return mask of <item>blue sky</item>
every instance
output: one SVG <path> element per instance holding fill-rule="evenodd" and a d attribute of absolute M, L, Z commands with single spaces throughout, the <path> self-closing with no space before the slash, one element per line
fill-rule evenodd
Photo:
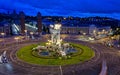
<path fill-rule="evenodd" d="M 38 13 L 36 12 L 41 12 L 42 15 L 59 16 L 76 16 L 80 17 L 93 16 L 106 16 L 115 18 L 120 19 L 120 0 L 0 0 L 0 12 L 12 11 L 15 10 L 19 12 L 19 11 L 23 11 L 28 15 L 35 15 Z"/>

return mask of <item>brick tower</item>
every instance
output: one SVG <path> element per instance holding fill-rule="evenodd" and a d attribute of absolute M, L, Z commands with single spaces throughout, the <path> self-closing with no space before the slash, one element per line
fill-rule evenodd
<path fill-rule="evenodd" d="M 38 33 L 40 34 L 42 31 L 42 19 L 41 14 L 42 13 L 38 12 L 37 17 L 37 21 Z"/>
<path fill-rule="evenodd" d="M 21 30 L 21 34 L 24 34 L 25 32 L 25 17 L 24 12 L 20 12 L 20 20 Z"/>

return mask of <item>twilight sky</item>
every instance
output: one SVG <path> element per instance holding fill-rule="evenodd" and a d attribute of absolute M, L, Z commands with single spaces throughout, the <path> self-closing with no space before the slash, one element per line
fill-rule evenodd
<path fill-rule="evenodd" d="M 120 19 L 120 0 L 0 0 L 0 12 L 3 12 L 16 10 L 17 12 L 22 11 L 26 12 L 25 13 L 25 14 L 30 15 L 36 15 L 38 11 L 40 11 L 42 15 L 59 16 L 76 16 L 80 17 L 93 16 L 106 16 L 115 18 Z"/>

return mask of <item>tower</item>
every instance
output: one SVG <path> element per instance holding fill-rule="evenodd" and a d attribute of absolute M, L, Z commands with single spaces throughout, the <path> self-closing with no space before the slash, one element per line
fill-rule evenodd
<path fill-rule="evenodd" d="M 21 34 L 24 34 L 25 32 L 25 17 L 24 12 L 20 12 L 20 20 L 21 30 Z"/>
<path fill-rule="evenodd" d="M 37 17 L 37 21 L 38 33 L 40 34 L 42 31 L 42 19 L 41 14 L 42 13 L 38 12 Z"/>

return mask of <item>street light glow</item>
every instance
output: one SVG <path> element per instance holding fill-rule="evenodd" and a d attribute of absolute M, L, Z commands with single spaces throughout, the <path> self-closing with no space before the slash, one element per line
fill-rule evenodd
<path fill-rule="evenodd" d="M 31 35 L 33 35 L 33 32 L 30 32 Z"/>
<path fill-rule="evenodd" d="M 26 34 L 27 32 L 27 30 L 23 30 L 25 31 Z"/>
<path fill-rule="evenodd" d="M 4 36 L 6 34 L 2 32 L 1 35 Z"/>

